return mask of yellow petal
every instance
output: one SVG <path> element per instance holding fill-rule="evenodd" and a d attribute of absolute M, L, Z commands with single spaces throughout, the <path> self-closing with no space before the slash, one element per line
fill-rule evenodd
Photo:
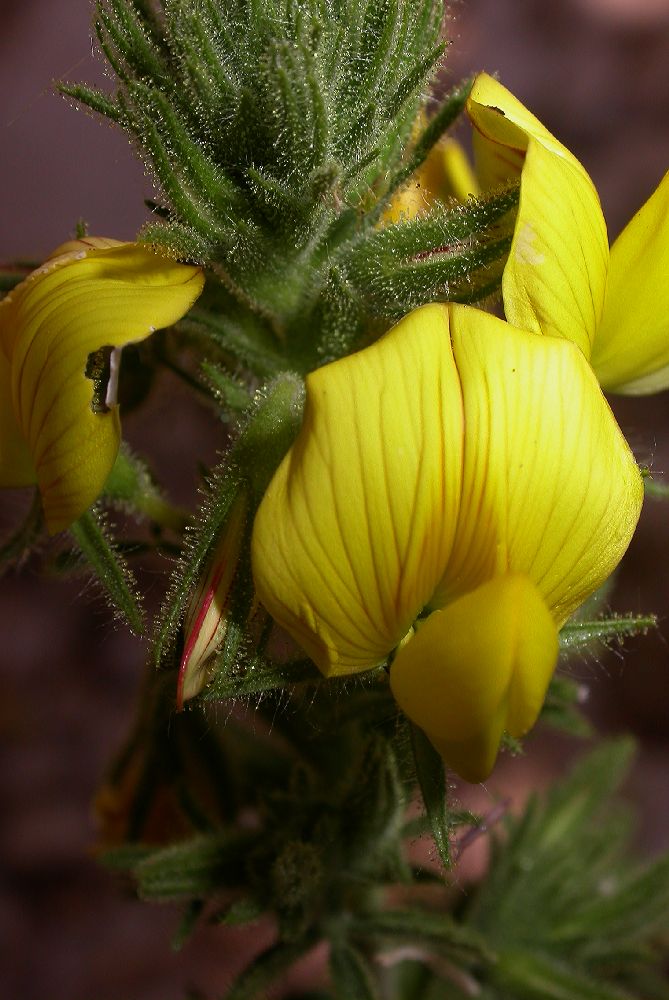
<path fill-rule="evenodd" d="M 495 576 L 511 572 L 529 576 L 560 625 L 612 572 L 629 544 L 640 513 L 643 489 L 639 471 L 590 367 L 579 350 L 569 342 L 519 331 L 493 316 L 465 306 L 451 306 L 451 334 L 463 393 L 466 434 L 460 515 L 452 557 L 432 603 L 437 608 Z"/>
<path fill-rule="evenodd" d="M 602 320 L 594 342 L 591 362 L 603 387 L 611 391 L 633 394 L 656 392 L 669 386 L 669 210 L 669 171 L 650 198 L 625 228 L 612 247 L 606 300 Z"/>
<path fill-rule="evenodd" d="M 397 645 L 429 599 L 448 559 L 459 503 L 462 444 L 462 418 L 460 392 L 450 345 L 447 307 L 431 304 L 412 313 L 372 347 L 313 372 L 307 379 L 307 403 L 301 432 L 273 479 L 257 513 L 252 540 L 253 567 L 258 596 L 271 614 L 304 648 L 325 674 L 351 673 L 379 663 Z"/>
<path fill-rule="evenodd" d="M 384 225 L 412 219 L 428 211 L 432 205 L 439 202 L 444 203 L 452 200 L 465 201 L 472 195 L 477 196 L 480 192 L 480 188 L 469 160 L 461 144 L 452 138 L 446 138 L 437 143 L 432 149 L 423 165 L 395 195 L 391 201 L 382 218 Z"/>
<path fill-rule="evenodd" d="M 395 193 L 381 217 L 381 225 L 389 225 L 404 221 L 408 221 L 415 218 L 426 211 L 430 205 L 428 198 L 419 181 L 413 177 Z"/>
<path fill-rule="evenodd" d="M 223 642 L 227 629 L 227 614 L 232 586 L 239 560 L 247 511 L 247 500 L 241 495 L 234 504 L 208 569 L 194 593 L 186 616 L 184 649 L 180 665 L 177 688 L 177 707 L 181 710 L 184 702 L 196 696 L 205 686 L 209 678 L 213 657 Z"/>
<path fill-rule="evenodd" d="M 536 722 L 558 654 L 557 629 L 543 600 L 527 576 L 509 575 L 495 578 L 444 608 L 433 613 L 398 653 L 390 670 L 391 689 L 402 710 L 426 733 L 447 764 L 467 780 L 477 782 L 485 779 L 493 768 L 503 730 L 508 729 L 514 736 L 521 736 Z"/>
<path fill-rule="evenodd" d="M 67 526 L 96 499 L 114 462 L 120 436 L 118 409 L 113 399 L 97 413 L 93 411 L 94 383 L 85 373 L 89 355 L 103 347 L 116 348 L 145 338 L 156 329 L 174 323 L 188 310 L 203 288 L 201 269 L 180 264 L 133 243 L 72 249 L 46 262 L 0 303 L 0 342 L 11 364 L 12 409 L 32 456 L 49 530 L 53 533 Z M 112 355 L 112 367 L 119 357 Z"/>
<path fill-rule="evenodd" d="M 503 295 L 506 318 L 517 327 L 574 341 L 588 358 L 603 308 L 609 254 L 606 228 L 597 192 L 582 165 L 507 89 L 486 74 L 478 75 L 466 107 L 473 124 L 477 172 L 484 188 L 520 177 L 520 197 L 514 236 L 503 279 Z"/>
<path fill-rule="evenodd" d="M 440 196 L 444 201 L 449 195 L 464 203 L 470 196 L 478 196 L 480 192 L 480 186 L 468 157 L 460 143 L 455 139 L 447 138 L 437 147 L 441 155 L 441 172 L 443 179 L 440 189 Z"/>

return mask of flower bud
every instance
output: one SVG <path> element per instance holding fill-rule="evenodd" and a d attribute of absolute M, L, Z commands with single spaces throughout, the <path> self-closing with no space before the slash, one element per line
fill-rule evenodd
<path fill-rule="evenodd" d="M 186 616 L 184 648 L 179 669 L 177 689 L 177 707 L 182 710 L 184 702 L 196 696 L 207 683 L 216 653 L 224 640 L 227 628 L 227 618 L 232 588 L 240 556 L 248 507 L 247 497 L 243 492 L 234 501 L 220 539 L 217 545 L 207 571 L 194 592 Z"/>

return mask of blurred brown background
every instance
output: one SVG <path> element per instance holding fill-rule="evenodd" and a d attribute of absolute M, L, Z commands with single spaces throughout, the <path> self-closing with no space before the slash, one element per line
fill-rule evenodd
<path fill-rule="evenodd" d="M 84 584 L 38 580 L 30 563 L 21 575 L 11 574 L 0 581 L 0 736 L 4 749 L 0 770 L 2 784 L 0 934 L 0 994 L 28 1000 L 181 1000 L 189 984 L 221 997 L 240 958 L 240 935 L 203 932 L 179 957 L 170 953 L 168 941 L 176 923 L 173 911 L 136 904 L 87 856 L 93 835 L 89 803 L 103 768 L 128 724 L 145 648 L 111 623 L 102 602 Z M 669 0 L 462 0 L 452 4 L 450 69 L 454 79 L 477 68 L 499 72 L 501 79 L 582 159 L 600 191 L 612 238 L 651 192 L 669 165 Z M 91 41 L 89 0 L 1 1 L 0 66 L 0 260 L 41 257 L 69 236 L 79 217 L 87 220 L 93 233 L 131 239 L 144 218 L 142 200 L 152 189 L 124 136 L 54 94 L 54 79 L 104 83 L 104 70 Z M 669 653 L 659 634 L 629 643 L 630 654 L 576 662 L 574 672 L 590 685 L 592 712 L 603 731 L 634 731 L 641 741 L 641 754 L 628 794 L 641 809 L 639 847 L 650 852 L 669 847 Z M 193 498 L 198 458 L 210 458 L 219 441 L 206 413 L 192 408 L 178 418 L 177 387 L 168 381 L 154 393 L 141 423 L 131 417 L 123 427 L 135 446 L 150 453 L 158 470 L 182 470 L 172 484 L 179 501 Z M 666 623 L 669 606 L 669 506 L 649 502 L 613 599 L 618 611 L 657 611 Z M 614 404 L 617 414 L 640 460 L 669 475 L 669 392 L 657 397 Z M 565 739 L 546 734 L 533 737 L 534 751 L 524 760 L 506 762 L 476 798 L 479 806 L 493 800 L 496 787 L 522 797 L 529 785 L 544 784 L 577 748 Z M 9 493 L 4 500 L 0 533 L 20 514 L 22 498 Z"/>

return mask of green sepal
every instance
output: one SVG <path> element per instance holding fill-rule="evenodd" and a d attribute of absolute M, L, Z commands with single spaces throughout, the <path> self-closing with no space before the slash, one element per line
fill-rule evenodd
<path fill-rule="evenodd" d="M 102 498 L 125 509 L 129 509 L 135 514 L 149 519 L 162 528 L 168 528 L 178 533 L 182 532 L 187 522 L 187 515 L 166 501 L 163 495 L 156 485 L 143 461 L 131 452 L 129 447 L 123 442 L 101 494 Z"/>
<path fill-rule="evenodd" d="M 607 645 L 614 641 L 637 635 L 644 635 L 651 629 L 656 628 L 658 623 L 657 616 L 652 615 L 639 615 L 617 616 L 589 621 L 576 621 L 569 622 L 562 627 L 559 634 L 559 643 L 561 652 L 568 652 L 585 649 L 598 645 Z"/>
<path fill-rule="evenodd" d="M 314 64 L 314 56 L 305 45 L 291 41 L 272 40 L 268 48 L 264 71 L 266 76 L 265 89 L 271 103 L 267 109 L 267 127 L 276 152 L 272 169 L 281 173 L 284 180 L 298 188 L 304 186 L 311 173 L 321 165 L 326 154 L 329 122 L 321 83 Z"/>
<path fill-rule="evenodd" d="M 444 869 L 449 870 L 452 864 L 450 841 L 452 826 L 447 805 L 447 789 L 444 765 L 443 761 L 421 729 L 410 722 L 409 726 L 415 771 L 435 845 Z"/>
<path fill-rule="evenodd" d="M 115 612 L 126 621 L 132 631 L 140 634 L 143 630 L 143 614 L 135 588 L 134 579 L 129 569 L 110 538 L 103 518 L 92 509 L 84 514 L 67 529 L 78 549 L 102 588 Z"/>
<path fill-rule="evenodd" d="M 361 952 L 347 943 L 339 941 L 331 945 L 329 966 L 335 996 L 349 1000 L 378 1000 L 379 996 L 374 979 L 372 968 Z"/>
<path fill-rule="evenodd" d="M 213 679 L 201 694 L 201 698 L 206 701 L 217 701 L 242 698 L 275 690 L 285 690 L 295 685 L 307 683 L 316 684 L 323 682 L 322 676 L 311 660 L 303 660 L 280 664 L 263 657 L 252 654 L 247 657 L 232 657 L 228 654 L 223 655 L 214 670 Z M 233 667 L 226 667 L 230 659 Z"/>
<path fill-rule="evenodd" d="M 140 78 L 150 78 L 158 82 L 169 83 L 169 73 L 159 50 L 150 34 L 146 29 L 146 23 L 131 1 L 125 0 L 107 0 L 96 5 L 97 18 L 95 24 L 96 34 L 103 50 L 120 79 L 126 81 L 134 76 Z"/>
<path fill-rule="evenodd" d="M 421 86 L 427 80 L 431 80 L 435 74 L 446 50 L 446 42 L 439 41 L 420 59 L 415 63 L 405 75 L 389 98 L 385 101 L 385 113 L 388 118 L 392 119 L 400 115 L 404 105 L 419 93 Z"/>
<path fill-rule="evenodd" d="M 69 97 L 93 111 L 121 126 L 125 125 L 125 118 L 121 110 L 115 102 L 102 92 L 82 84 L 67 84 L 61 83 L 57 85 L 58 91 L 64 96 Z"/>
<path fill-rule="evenodd" d="M 517 202 L 518 188 L 510 188 L 497 193 L 486 199 L 453 208 L 437 206 L 424 216 L 386 226 L 371 232 L 350 252 L 344 265 L 346 276 L 365 301 L 370 312 L 395 319 L 424 302 L 482 298 L 497 284 L 510 245 L 512 226 L 512 210 Z"/>
<path fill-rule="evenodd" d="M 236 378 L 219 365 L 206 360 L 201 362 L 200 368 L 210 389 L 224 411 L 240 414 L 247 409 L 251 402 L 251 396 L 247 387 L 240 379 Z"/>

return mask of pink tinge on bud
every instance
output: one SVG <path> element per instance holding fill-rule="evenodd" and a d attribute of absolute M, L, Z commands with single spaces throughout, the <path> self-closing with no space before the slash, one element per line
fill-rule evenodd
<path fill-rule="evenodd" d="M 229 599 L 238 564 L 248 506 L 245 495 L 240 495 L 233 504 L 230 514 L 207 571 L 193 594 L 186 617 L 184 649 L 179 668 L 176 699 L 177 709 L 181 710 L 185 702 L 197 695 L 207 683 L 213 659 L 226 635 Z"/>

